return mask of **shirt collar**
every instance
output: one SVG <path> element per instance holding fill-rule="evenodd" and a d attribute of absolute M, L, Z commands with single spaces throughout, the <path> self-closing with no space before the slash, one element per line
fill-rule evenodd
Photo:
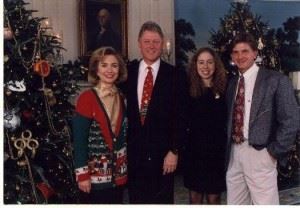
<path fill-rule="evenodd" d="M 152 69 L 152 72 L 157 72 L 159 68 L 160 64 L 160 59 L 156 60 L 153 64 L 150 65 L 146 64 L 146 63 L 143 59 L 140 63 L 140 68 L 142 69 L 146 69 L 149 65 Z"/>
<path fill-rule="evenodd" d="M 249 78 L 250 77 L 258 72 L 259 68 L 255 62 L 247 71 L 242 74 L 245 79 Z M 239 71 L 239 76 L 241 76 L 241 74 Z"/>

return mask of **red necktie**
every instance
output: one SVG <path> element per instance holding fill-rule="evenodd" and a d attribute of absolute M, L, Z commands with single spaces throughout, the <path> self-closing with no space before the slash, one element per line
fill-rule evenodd
<path fill-rule="evenodd" d="M 235 143 L 242 143 L 244 140 L 243 130 L 244 124 L 244 119 L 245 99 L 245 89 L 244 78 L 241 74 L 238 86 L 238 89 L 234 105 L 233 122 L 232 137 Z"/>
<path fill-rule="evenodd" d="M 151 96 L 153 88 L 153 78 L 152 69 L 149 65 L 146 69 L 148 70 L 144 83 L 142 97 L 141 103 L 140 116 L 142 125 L 143 125 L 146 117 L 147 111 L 151 98 Z"/>

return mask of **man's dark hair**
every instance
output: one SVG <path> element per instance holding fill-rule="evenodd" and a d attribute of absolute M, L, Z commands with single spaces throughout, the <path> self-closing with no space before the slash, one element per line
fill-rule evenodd
<path fill-rule="evenodd" d="M 237 44 L 242 43 L 246 43 L 250 45 L 248 46 L 250 46 L 252 50 L 257 51 L 258 49 L 257 42 L 254 37 L 254 36 L 249 33 L 240 33 L 236 35 L 230 45 L 230 51 L 231 53 L 233 49 Z"/>

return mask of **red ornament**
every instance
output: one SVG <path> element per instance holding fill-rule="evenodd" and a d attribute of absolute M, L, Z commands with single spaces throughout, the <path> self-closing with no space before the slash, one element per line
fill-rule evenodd
<path fill-rule="evenodd" d="M 49 199 L 51 196 L 55 194 L 55 191 L 53 189 L 43 182 L 39 183 L 36 185 L 39 190 L 40 190 L 42 194 L 45 198 L 45 199 Z"/>
<path fill-rule="evenodd" d="M 24 110 L 22 113 L 23 117 L 26 119 L 30 119 L 32 116 L 32 111 L 30 110 Z"/>
<path fill-rule="evenodd" d="M 50 73 L 50 66 L 48 62 L 44 60 L 40 60 L 36 62 L 33 66 L 34 71 L 39 74 L 39 75 L 43 77 L 47 77 Z"/>

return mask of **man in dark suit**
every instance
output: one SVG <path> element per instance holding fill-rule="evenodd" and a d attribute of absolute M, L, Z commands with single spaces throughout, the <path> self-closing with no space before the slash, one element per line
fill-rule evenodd
<path fill-rule="evenodd" d="M 138 42 L 142 57 L 142 60 L 131 63 L 128 67 L 128 79 L 126 84 L 127 104 L 129 124 L 128 133 L 128 158 L 129 184 L 129 197 L 130 203 L 139 204 L 169 204 L 174 202 L 173 195 L 174 172 L 177 168 L 178 156 L 178 150 L 180 146 L 180 139 L 182 139 L 184 134 L 184 128 L 182 124 L 179 120 L 183 119 L 184 93 L 187 93 L 182 86 L 185 82 L 185 75 L 174 67 L 160 59 L 163 47 L 164 36 L 159 24 L 149 21 L 142 25 L 139 33 Z"/>
<path fill-rule="evenodd" d="M 255 60 L 257 56 L 257 43 L 251 34 L 244 33 L 236 36 L 232 42 L 231 55 L 233 61 L 238 68 L 238 76 L 234 77 L 228 86 L 227 94 L 228 112 L 228 129 L 227 134 L 228 138 L 227 171 L 226 177 L 227 189 L 227 204 L 257 204 L 261 205 L 272 204 L 279 204 L 279 199 L 277 183 L 277 174 L 276 163 L 282 161 L 294 143 L 299 125 L 299 112 L 293 88 L 289 78 L 277 72 L 265 69 L 256 65 Z"/>

